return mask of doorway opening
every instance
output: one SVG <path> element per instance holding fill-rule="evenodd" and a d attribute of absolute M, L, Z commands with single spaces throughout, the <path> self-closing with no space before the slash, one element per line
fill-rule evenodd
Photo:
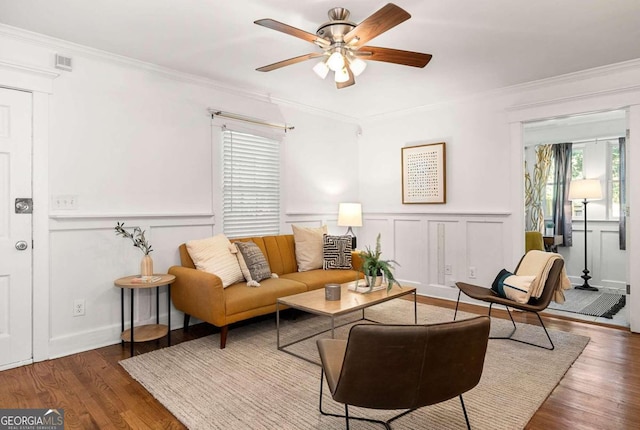
<path fill-rule="evenodd" d="M 629 327 L 629 313 L 627 286 L 629 277 L 626 220 L 626 143 L 628 139 L 627 110 L 620 109 L 610 111 L 556 118 L 524 123 L 523 132 L 527 193 L 526 198 L 527 230 L 537 230 L 543 234 L 549 250 L 560 253 L 565 260 L 567 274 L 574 288 L 568 292 L 565 306 L 551 306 L 549 312 L 572 318 Z M 569 189 L 571 182 L 576 183 L 584 179 L 594 179 L 601 189 L 601 198 L 587 201 L 588 206 L 581 200 L 569 200 Z M 579 290 L 574 287 L 584 286 L 587 282 L 598 291 Z"/>

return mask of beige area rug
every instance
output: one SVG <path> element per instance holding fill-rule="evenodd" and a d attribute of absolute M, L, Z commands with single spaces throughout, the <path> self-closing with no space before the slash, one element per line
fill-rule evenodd
<path fill-rule="evenodd" d="M 189 429 L 345 429 L 344 419 L 320 415 L 318 408 L 320 367 L 276 349 L 275 317 L 230 330 L 226 349 L 220 351 L 218 334 L 122 360 L 122 366 Z M 522 429 L 545 400 L 588 343 L 589 338 L 557 331 L 549 331 L 557 349 L 550 351 L 506 340 L 490 340 L 481 383 L 464 396 L 472 429 Z M 423 408 L 393 422 L 394 429 L 466 429 L 459 399 L 455 398 L 440 404 Z M 405 300 L 394 300 L 367 310 L 367 317 L 381 322 L 413 323 L 413 303 Z M 281 342 L 285 343 L 329 325 L 329 319 L 305 314 L 295 319 L 281 321 Z M 419 323 L 450 321 L 454 315 L 452 310 L 418 304 Z M 547 342 L 541 327 L 519 324 L 518 334 L 536 342 Z M 294 346 L 296 352 L 314 360 L 318 359 L 315 341 L 310 339 Z M 350 408 L 350 414 L 387 419 L 396 412 Z M 508 334 L 512 323 L 508 321 L 493 319 L 492 335 Z M 325 409 L 340 414 L 344 407 L 331 399 L 325 384 Z M 380 425 L 352 420 L 351 429 L 381 429 Z M 336 337 L 346 337 L 347 326 L 338 330 Z M 457 319 L 473 316 L 463 313 Z"/>

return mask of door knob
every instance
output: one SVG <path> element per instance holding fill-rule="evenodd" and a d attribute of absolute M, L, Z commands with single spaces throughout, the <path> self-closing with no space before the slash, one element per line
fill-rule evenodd
<path fill-rule="evenodd" d="M 19 241 L 15 243 L 15 248 L 20 251 L 26 250 L 28 247 L 28 245 L 26 241 Z"/>

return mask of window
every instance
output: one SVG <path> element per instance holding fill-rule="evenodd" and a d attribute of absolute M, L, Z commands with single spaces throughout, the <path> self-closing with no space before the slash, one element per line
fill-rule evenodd
<path fill-rule="evenodd" d="M 553 217 L 553 197 L 555 182 L 554 168 L 555 164 L 555 160 L 554 158 L 547 180 L 545 193 L 544 210 L 545 221 L 551 221 Z M 572 158 L 571 162 L 572 170 L 572 179 L 583 179 L 584 177 L 583 171 L 584 145 L 574 144 L 572 147 Z M 583 207 L 581 201 L 572 201 L 573 214 L 572 212 L 573 217 L 581 218 Z"/>
<path fill-rule="evenodd" d="M 572 179 L 585 179 L 583 164 L 584 166 L 584 145 L 578 146 L 574 144 L 572 147 Z M 583 215 L 583 206 L 582 201 L 578 200 L 572 200 L 572 218 L 582 219 Z"/>
<path fill-rule="evenodd" d="M 277 141 L 249 134 L 225 130 L 223 134 L 223 232 L 229 237 L 233 237 L 275 235 L 279 234 L 280 222 L 279 190 L 280 186 L 280 149 Z"/>
<path fill-rule="evenodd" d="M 620 143 L 616 140 L 608 140 L 607 157 L 607 205 L 608 215 L 610 219 L 619 219 L 620 211 Z"/>
<path fill-rule="evenodd" d="M 602 203 L 607 205 L 606 209 L 607 219 L 616 220 L 619 218 L 620 199 L 620 147 L 617 139 L 612 139 L 608 140 L 595 140 L 586 142 L 582 144 L 574 144 L 572 151 L 572 179 L 583 179 L 587 177 L 584 166 L 586 157 L 588 166 L 597 171 L 606 171 L 606 189 L 603 189 L 603 199 Z M 575 199 L 572 203 L 573 214 L 572 215 L 574 219 L 583 219 L 583 202 Z M 547 186 L 547 200 L 552 192 L 553 179 L 551 174 Z M 604 165 L 605 151 L 598 149 L 604 143 L 606 146 L 606 170 Z M 550 216 L 546 211 L 544 216 Z"/>

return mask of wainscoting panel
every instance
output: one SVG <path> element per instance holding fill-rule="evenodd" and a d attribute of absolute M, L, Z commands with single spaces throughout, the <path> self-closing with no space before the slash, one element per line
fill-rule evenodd
<path fill-rule="evenodd" d="M 379 216 L 373 217 L 363 214 L 363 226 L 360 230 L 358 241 L 358 249 L 364 250 L 368 247 L 375 250 L 377 234 L 380 234 L 381 242 L 381 248 L 384 256 L 391 259 L 395 258 L 396 244 L 396 240 L 394 235 L 393 222 L 395 218 L 387 216 Z"/>
<path fill-rule="evenodd" d="M 617 221 L 597 221 L 588 222 L 587 253 L 587 267 L 592 278 L 589 283 L 594 286 L 614 292 L 622 293 L 626 292 L 628 256 L 627 251 L 619 249 L 618 228 Z M 584 282 L 580 277 L 584 268 L 584 224 L 577 220 L 573 225 L 573 247 L 558 247 L 558 252 L 564 257 L 567 268 L 567 273 L 573 285 L 579 285 Z"/>
<path fill-rule="evenodd" d="M 455 299 L 457 295 L 456 281 L 461 281 L 481 283 L 491 282 L 499 270 L 507 265 L 503 248 L 505 243 L 512 243 L 515 239 L 510 237 L 506 229 L 509 213 L 442 213 L 436 214 L 420 213 L 416 214 L 396 213 L 364 213 L 363 224 L 358 233 L 358 248 L 364 249 L 368 246 L 374 247 L 376 237 L 380 232 L 383 258 L 396 260 L 399 265 L 396 270 L 397 279 L 403 284 L 415 286 L 420 294 L 449 299 Z M 476 279 L 468 278 L 468 269 L 472 264 L 476 266 Z"/>
<path fill-rule="evenodd" d="M 624 291 L 626 288 L 627 258 L 626 251 L 619 249 L 619 236 L 617 231 L 610 231 L 600 230 L 600 254 L 598 260 L 598 264 L 594 264 L 594 268 L 599 275 L 602 287 L 609 287 L 618 289 Z"/>
<path fill-rule="evenodd" d="M 456 280 L 460 279 L 462 275 L 462 267 L 457 257 L 459 244 L 462 243 L 461 238 L 461 222 L 456 220 L 452 221 L 432 220 L 427 221 L 428 229 L 428 239 L 427 243 L 428 259 L 428 264 L 425 270 L 428 276 L 427 281 L 429 285 L 444 287 L 451 287 L 455 285 Z"/>
<path fill-rule="evenodd" d="M 427 271 L 426 263 L 427 250 L 425 246 L 425 236 L 422 230 L 422 223 L 420 219 L 395 219 L 393 223 L 393 242 L 390 237 L 384 242 L 388 244 L 393 243 L 393 250 L 391 254 L 383 254 L 383 259 L 392 259 L 398 262 L 394 274 L 397 279 L 402 279 L 411 284 L 420 284 L 425 277 Z"/>
<path fill-rule="evenodd" d="M 469 220 L 466 225 L 466 244 L 467 254 L 466 263 L 464 267 L 466 271 L 465 275 L 468 282 L 486 286 L 491 283 L 497 274 L 504 266 L 505 258 L 503 245 L 504 225 L 502 222 L 487 221 L 479 221 Z"/>
<path fill-rule="evenodd" d="M 114 279 L 140 273 L 141 251 L 133 246 L 130 240 L 116 236 L 114 230 L 115 223 L 124 221 L 127 228 L 141 227 L 153 249 L 154 273 L 166 273 L 170 266 L 180 264 L 177 247 L 188 240 L 209 237 L 214 234 L 213 217 L 186 217 L 114 219 L 107 216 L 102 218 L 51 220 L 49 244 L 50 258 L 50 354 L 51 358 L 119 342 L 121 327 L 120 289 L 113 286 Z M 155 289 L 135 291 L 134 319 L 137 325 L 155 323 L 156 311 Z M 165 287 L 160 287 L 160 322 L 167 323 L 167 295 Z M 85 316 L 73 316 L 73 302 L 78 299 L 85 300 Z M 125 289 L 125 326 L 129 327 L 130 293 Z M 171 317 L 173 328 L 181 326 L 182 314 L 173 308 Z"/>

